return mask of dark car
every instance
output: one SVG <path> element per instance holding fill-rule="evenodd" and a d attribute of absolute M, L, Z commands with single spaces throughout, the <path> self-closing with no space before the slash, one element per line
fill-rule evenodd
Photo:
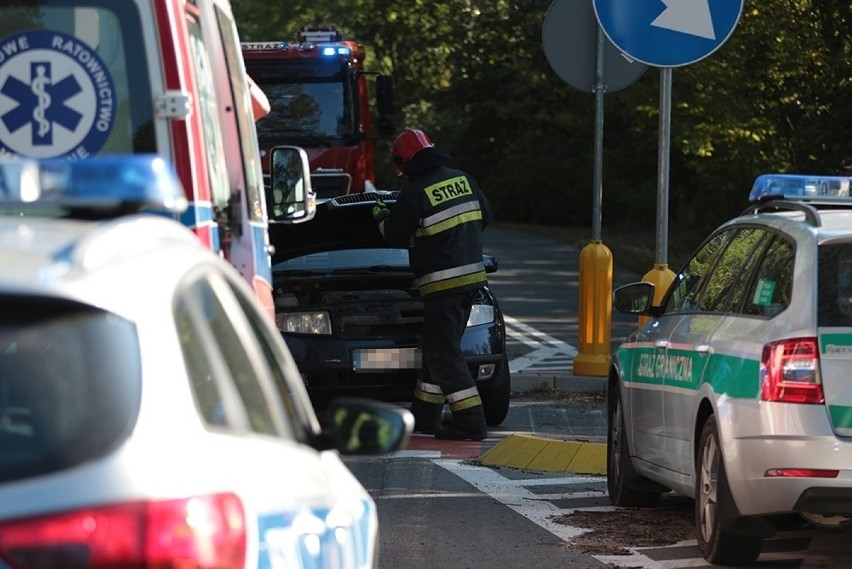
<path fill-rule="evenodd" d="M 422 362 L 418 342 L 423 319 L 423 304 L 414 285 L 407 249 L 390 247 L 379 232 L 370 210 L 378 195 L 391 208 L 398 197 L 398 191 L 339 196 L 319 204 L 315 218 L 309 222 L 297 225 L 271 225 L 270 241 L 275 250 L 272 263 L 276 321 L 298 365 L 315 408 L 321 411 L 333 397 L 343 395 L 356 395 L 392 402 L 410 402 Z M 478 291 L 462 342 L 462 347 L 481 394 L 488 426 L 501 424 L 508 411 L 511 387 L 503 316 L 493 292 L 486 286 Z M 487 273 L 497 271 L 497 262 L 493 256 L 484 255 Z"/>

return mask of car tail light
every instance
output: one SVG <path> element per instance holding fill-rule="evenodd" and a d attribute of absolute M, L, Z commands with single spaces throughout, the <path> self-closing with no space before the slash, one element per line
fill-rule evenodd
<path fill-rule="evenodd" d="M 814 469 L 804 468 L 780 468 L 776 469 L 770 469 L 765 472 L 764 477 L 779 477 L 802 478 L 837 478 L 839 474 L 839 470 Z"/>
<path fill-rule="evenodd" d="M 816 338 L 795 338 L 766 344 L 763 348 L 761 367 L 761 400 L 766 401 L 808 404 L 822 404 L 825 400 L 819 376 L 819 359 Z"/>
<path fill-rule="evenodd" d="M 96 508 L 89 508 L 37 517 L 0 523 L 0 558 L 13 568 L 42 569 L 59 567 L 96 568 L 125 568 L 234 569 L 244 567 L 246 551 L 246 534 L 243 507 L 234 494 L 217 494 L 177 500 L 150 502 L 135 502 Z"/>

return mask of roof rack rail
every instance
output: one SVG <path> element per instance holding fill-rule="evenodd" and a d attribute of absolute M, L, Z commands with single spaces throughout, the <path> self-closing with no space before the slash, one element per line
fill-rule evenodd
<path fill-rule="evenodd" d="M 794 201 L 772 197 L 772 198 L 762 200 L 756 203 L 752 204 L 740 213 L 740 216 L 761 213 L 768 213 L 780 211 L 798 211 L 804 213 L 806 221 L 812 226 L 817 227 L 821 227 L 821 219 L 817 208 L 812 205 L 803 201 Z"/>

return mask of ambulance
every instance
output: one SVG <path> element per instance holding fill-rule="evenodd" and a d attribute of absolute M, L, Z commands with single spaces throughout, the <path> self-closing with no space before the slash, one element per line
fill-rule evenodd
<path fill-rule="evenodd" d="M 227 0 L 44 0 L 0 4 L 0 158 L 13 156 L 81 160 L 100 155 L 154 153 L 174 163 L 190 206 L 179 218 L 209 248 L 227 259 L 250 284 L 266 313 L 274 319 L 265 194 L 252 107 L 264 109 L 252 95 L 231 7 Z M 292 223 L 309 220 L 313 212 L 311 189 L 306 187 L 299 204 L 276 221 Z"/>

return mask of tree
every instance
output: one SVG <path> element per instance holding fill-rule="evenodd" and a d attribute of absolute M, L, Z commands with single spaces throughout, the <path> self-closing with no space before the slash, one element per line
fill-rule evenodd
<path fill-rule="evenodd" d="M 330 23 L 368 48 L 367 68 L 394 75 L 398 125 L 423 127 L 465 169 L 473 174 L 495 203 L 498 219 L 565 226 L 591 224 L 594 117 L 594 97 L 567 86 L 548 66 L 541 45 L 541 25 L 551 0 L 359 0 L 289 1 L 284 8 L 270 13 L 268 1 L 232 0 L 242 39 L 290 39 L 300 25 Z M 852 5 L 842 0 L 746 0 L 738 27 L 719 50 L 699 62 L 673 70 L 670 232 L 693 244 L 724 219 L 743 210 L 751 183 L 758 174 L 769 171 L 834 172 L 845 158 L 852 156 L 846 133 L 852 111 L 845 103 L 852 88 L 852 56 L 848 34 Z M 656 228 L 659 110 L 659 69 L 650 69 L 635 84 L 605 97 L 604 170 L 604 225 Z M 384 140 L 377 150 L 380 185 L 394 186 L 393 169 L 388 158 L 390 140 Z"/>

